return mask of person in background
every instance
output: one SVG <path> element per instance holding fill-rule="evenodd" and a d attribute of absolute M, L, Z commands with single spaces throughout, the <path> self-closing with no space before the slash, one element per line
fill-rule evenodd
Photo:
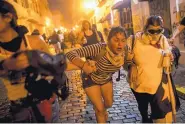
<path fill-rule="evenodd" d="M 108 28 L 104 28 L 103 30 L 104 32 L 104 36 L 106 42 L 107 40 L 107 39 L 109 32 Z"/>
<path fill-rule="evenodd" d="M 92 29 L 96 34 L 100 42 L 105 42 L 103 36 L 101 32 L 97 30 L 97 28 L 96 24 L 93 24 L 92 27 Z"/>
<path fill-rule="evenodd" d="M 113 90 L 112 77 L 113 73 L 114 73 L 120 69 L 120 68 L 124 63 L 124 48 L 126 44 L 127 34 L 126 36 L 126 31 L 121 27 L 113 27 L 110 32 L 108 36 L 108 41 L 107 45 L 105 44 L 101 44 L 97 43 L 97 44 L 90 45 L 77 49 L 74 50 L 67 53 L 66 54 L 67 57 L 71 62 L 82 70 L 83 70 L 82 78 L 83 82 L 83 87 L 87 95 L 91 101 L 94 107 L 97 122 L 100 123 L 106 123 L 106 122 L 108 118 L 107 108 L 111 107 L 113 103 Z M 99 57 L 99 60 L 95 61 L 89 60 L 84 61 L 80 58 L 85 57 L 91 57 L 91 56 L 95 57 Z M 104 54 L 102 54 L 102 51 L 104 51 Z"/>
<path fill-rule="evenodd" d="M 57 31 L 57 32 L 59 39 L 59 40 L 61 44 L 64 40 L 64 35 L 62 31 L 60 30 Z"/>
<path fill-rule="evenodd" d="M 70 33 L 69 34 L 69 40 L 72 44 L 71 45 L 72 48 L 75 47 L 76 38 L 74 30 L 72 29 Z"/>
<path fill-rule="evenodd" d="M 77 40 L 77 44 L 79 44 L 83 46 L 86 46 L 94 44 L 99 43 L 98 37 L 97 37 L 96 33 L 92 30 L 90 22 L 86 20 L 85 19 L 82 23 L 82 29 L 78 36 Z"/>
<path fill-rule="evenodd" d="M 53 31 L 53 33 L 50 37 L 49 39 L 49 43 L 53 45 L 55 49 L 56 54 L 57 54 L 61 52 L 61 48 L 60 41 L 59 37 L 56 31 Z"/>
<path fill-rule="evenodd" d="M 173 63 L 176 69 L 178 69 L 179 61 L 181 55 L 180 51 L 178 47 L 174 45 L 174 41 L 169 41 L 169 45 L 171 46 L 171 49 L 174 59 Z"/>
<path fill-rule="evenodd" d="M 44 38 L 40 33 L 38 29 L 34 29 L 32 33 L 30 34 L 33 36 L 38 36 L 42 39 L 41 40 L 45 41 Z"/>

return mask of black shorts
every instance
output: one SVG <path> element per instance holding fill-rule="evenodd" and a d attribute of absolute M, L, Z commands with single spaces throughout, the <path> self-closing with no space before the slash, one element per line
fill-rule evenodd
<path fill-rule="evenodd" d="M 82 85 L 84 89 L 87 88 L 91 87 L 92 86 L 98 85 L 101 86 L 108 83 L 109 81 L 107 83 L 101 84 L 97 84 L 93 82 L 95 81 L 92 81 L 91 77 L 86 75 L 85 73 L 82 73 Z"/>
<path fill-rule="evenodd" d="M 151 113 L 151 118 L 154 119 L 161 119 L 165 117 L 167 113 L 172 111 L 171 103 L 167 97 L 164 100 L 163 98 L 165 90 L 162 86 L 163 82 L 164 83 L 166 84 L 168 80 L 167 79 L 167 75 L 165 74 L 164 73 L 162 79 L 161 83 L 158 88 L 156 93 L 155 94 L 141 93 L 135 92 L 132 88 L 132 91 L 135 96 L 138 103 L 138 106 L 141 113 L 143 112 L 147 112 L 148 107 L 147 107 L 149 102 L 151 106 L 151 107 L 152 115 Z M 176 104 L 177 102 L 176 106 L 176 110 L 178 110 L 180 105 L 180 102 L 178 97 L 176 93 L 175 87 L 176 86 L 171 86 L 174 87 L 173 90 L 175 96 Z M 173 81 L 172 84 L 173 85 Z"/>

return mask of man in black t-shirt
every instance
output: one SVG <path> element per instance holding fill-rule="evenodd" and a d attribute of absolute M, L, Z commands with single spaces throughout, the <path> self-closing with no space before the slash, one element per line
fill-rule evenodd
<path fill-rule="evenodd" d="M 172 38 L 173 41 L 185 28 L 185 17 L 183 17 L 183 18 L 180 23 L 180 24 L 174 32 Z"/>

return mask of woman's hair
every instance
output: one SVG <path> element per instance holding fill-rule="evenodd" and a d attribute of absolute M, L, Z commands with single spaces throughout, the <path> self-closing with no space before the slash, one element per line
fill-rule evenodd
<path fill-rule="evenodd" d="M 108 35 L 108 40 L 107 38 L 108 42 L 109 42 L 113 36 L 114 36 L 118 33 L 123 33 L 126 38 L 127 38 L 127 33 L 125 29 L 122 27 L 118 26 L 116 27 L 112 27 Z"/>
<path fill-rule="evenodd" d="M 91 29 L 91 25 L 89 21 L 85 20 L 83 20 L 82 25 L 82 31 L 86 30 L 85 29 L 84 27 L 85 23 L 88 23 L 89 25 L 89 29 Z"/>
<path fill-rule="evenodd" d="M 150 25 L 155 26 L 161 26 L 163 29 L 163 20 L 161 16 L 153 15 L 148 18 L 144 27 L 144 31 L 145 33 Z"/>
<path fill-rule="evenodd" d="M 17 13 L 14 7 L 12 6 L 14 5 L 12 5 L 8 2 L 4 0 L 0 0 L 0 13 L 2 16 L 2 17 L 6 16 L 7 13 L 11 13 L 12 15 L 12 19 L 10 23 L 11 27 L 13 28 L 17 27 L 17 20 L 18 18 Z"/>
<path fill-rule="evenodd" d="M 40 33 L 38 29 L 34 29 L 31 35 L 40 35 Z"/>

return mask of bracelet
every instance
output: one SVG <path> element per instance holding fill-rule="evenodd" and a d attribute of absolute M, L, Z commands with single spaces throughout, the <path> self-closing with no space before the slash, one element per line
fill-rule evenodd
<path fill-rule="evenodd" d="M 82 66 L 81 68 L 83 71 L 83 68 L 86 63 L 86 61 L 85 61 Z"/>

